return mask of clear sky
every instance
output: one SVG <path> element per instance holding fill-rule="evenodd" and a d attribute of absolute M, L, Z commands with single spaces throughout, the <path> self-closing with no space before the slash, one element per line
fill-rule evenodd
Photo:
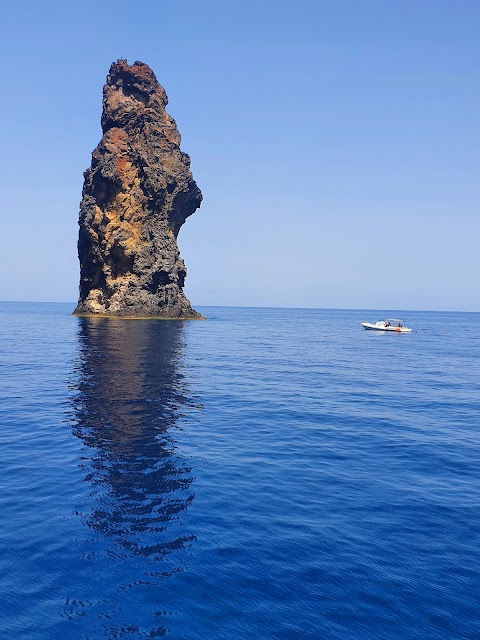
<path fill-rule="evenodd" d="M 287 306 L 480 311 L 480 179 L 480 76 L 479 0 L 136 0 L 43 1 L 4 2 L 0 24 L 2 71 L 0 183 L 0 300 L 76 301 L 78 288 L 77 221 L 83 174 L 100 137 L 101 91 L 111 62 L 120 57 L 149 63 L 169 96 L 169 107 L 182 135 L 182 148 L 191 155 L 193 174 L 205 197 L 201 208 L 183 227 L 178 241 L 188 269 L 186 292 L 194 305 Z"/>

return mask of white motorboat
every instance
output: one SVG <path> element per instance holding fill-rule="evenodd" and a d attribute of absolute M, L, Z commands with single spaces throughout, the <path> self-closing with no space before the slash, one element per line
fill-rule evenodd
<path fill-rule="evenodd" d="M 360 324 L 367 330 L 387 331 L 399 333 L 409 333 L 413 330 L 405 326 L 405 321 L 391 318 L 383 320 L 372 323 L 365 322 Z"/>

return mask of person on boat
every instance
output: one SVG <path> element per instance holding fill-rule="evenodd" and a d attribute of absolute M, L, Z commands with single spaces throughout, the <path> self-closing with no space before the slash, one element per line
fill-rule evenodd
<path fill-rule="evenodd" d="M 386 328 L 387 327 L 391 326 L 390 322 L 387 320 L 385 324 Z"/>
<path fill-rule="evenodd" d="M 401 328 L 402 326 L 403 325 L 399 322 L 397 326 L 397 327 Z"/>

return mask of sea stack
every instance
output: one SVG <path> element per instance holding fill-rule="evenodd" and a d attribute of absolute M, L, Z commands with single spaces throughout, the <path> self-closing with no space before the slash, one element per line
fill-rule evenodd
<path fill-rule="evenodd" d="M 193 310 L 183 291 L 186 269 L 177 245 L 177 237 L 182 224 L 201 205 L 202 195 L 192 176 L 189 156 L 180 150 L 180 136 L 175 122 L 166 111 L 167 95 L 146 63 L 136 62 L 132 65 L 121 59 L 112 65 L 103 90 L 102 139 L 93 153 L 91 166 L 85 173 L 79 219 L 78 253 L 80 262 L 80 293 L 75 315 L 176 318 L 180 319 L 201 318 L 200 314 Z"/>

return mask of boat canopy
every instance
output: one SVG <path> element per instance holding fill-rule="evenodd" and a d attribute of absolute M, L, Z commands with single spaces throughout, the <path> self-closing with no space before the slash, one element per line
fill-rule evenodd
<path fill-rule="evenodd" d="M 407 321 L 403 320 L 394 318 L 387 318 L 384 320 L 391 322 L 401 323 L 405 323 Z"/>

